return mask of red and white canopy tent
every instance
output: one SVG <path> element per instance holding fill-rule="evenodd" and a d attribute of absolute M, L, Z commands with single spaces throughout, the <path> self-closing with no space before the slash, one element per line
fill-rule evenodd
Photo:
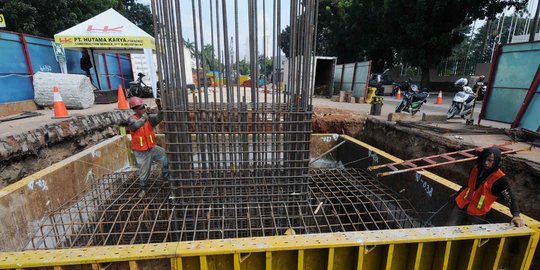
<path fill-rule="evenodd" d="M 116 11 L 111 8 L 81 23 L 59 33 L 55 35 L 55 42 L 61 43 L 64 48 L 77 48 L 81 49 L 86 48 L 91 50 L 93 54 L 104 53 L 139 53 L 144 52 L 145 58 L 149 66 L 151 83 L 154 96 L 156 98 L 156 69 L 152 52 L 155 48 L 155 43 L 154 38 L 131 22 Z M 92 64 L 96 70 L 96 74 L 98 74 L 96 63 Z"/>

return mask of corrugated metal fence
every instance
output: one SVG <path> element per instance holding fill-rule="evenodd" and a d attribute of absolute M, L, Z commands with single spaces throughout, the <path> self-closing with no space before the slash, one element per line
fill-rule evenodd
<path fill-rule="evenodd" d="M 493 75 L 488 84 L 489 87 L 486 100 L 483 105 L 480 117 L 482 119 L 492 120 L 507 123 L 512 123 L 512 127 L 520 127 L 535 131 L 539 128 L 540 122 L 540 91 L 539 87 L 540 81 L 540 42 L 508 44 L 498 47 L 492 68 Z"/>
<path fill-rule="evenodd" d="M 343 64 L 336 65 L 334 76 L 334 95 L 339 94 L 339 91 L 351 91 L 355 97 L 362 97 L 366 95 L 371 63 L 369 60 L 365 62 L 359 62 Z"/>
<path fill-rule="evenodd" d="M 0 31 L 0 80 L 0 103 L 14 102 L 19 101 L 33 99 L 34 95 L 32 80 L 32 75 L 38 71 L 60 73 L 60 67 L 58 63 L 55 59 L 51 43 L 52 39 L 31 36 L 19 33 Z M 127 87 L 128 83 L 133 80 L 129 55 L 119 54 L 99 54 L 95 60 L 100 71 L 99 78 L 101 83 L 102 89 L 115 89 L 123 82 L 124 87 Z M 67 71 L 71 74 L 86 74 L 80 67 L 80 59 L 82 55 L 81 51 L 73 50 L 66 50 Z M 94 85 L 98 85 L 95 74 L 94 69 L 91 70 Z"/>

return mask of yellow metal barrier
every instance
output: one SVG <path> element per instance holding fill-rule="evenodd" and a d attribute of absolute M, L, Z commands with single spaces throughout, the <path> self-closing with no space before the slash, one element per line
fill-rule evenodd
<path fill-rule="evenodd" d="M 98 247 L 58 250 L 45 250 L 5 253 L 0 253 L 0 269 L 20 269 L 34 267 L 55 267 L 55 269 L 68 269 L 67 266 L 76 265 L 82 267 L 76 269 L 104 269 L 114 265 L 113 269 L 248 269 L 326 269 L 332 270 L 349 269 L 456 269 L 523 269 L 527 269 L 538 240 L 538 228 L 534 229 L 527 227 L 517 228 L 507 224 L 491 224 L 483 225 L 409 229 L 303 235 L 296 235 L 171 243 L 123 246 Z"/>

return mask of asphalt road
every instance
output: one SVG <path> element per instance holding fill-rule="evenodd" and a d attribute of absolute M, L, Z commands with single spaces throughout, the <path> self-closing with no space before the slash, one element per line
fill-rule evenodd
<path fill-rule="evenodd" d="M 443 95 L 443 104 L 435 104 L 436 99 L 439 93 L 430 93 L 430 95 L 428 98 L 427 103 L 423 104 L 420 110 L 417 114 L 422 114 L 422 112 L 429 114 L 446 114 L 451 105 L 454 93 L 447 93 Z M 384 96 L 384 105 L 382 105 L 387 107 L 385 111 L 391 109 L 395 110 L 395 109 L 402 100 L 397 100 L 392 96 Z M 482 103 L 478 102 L 475 107 L 474 114 L 474 119 L 477 120 L 481 109 Z M 455 117 L 456 119 L 460 119 L 460 117 Z"/>

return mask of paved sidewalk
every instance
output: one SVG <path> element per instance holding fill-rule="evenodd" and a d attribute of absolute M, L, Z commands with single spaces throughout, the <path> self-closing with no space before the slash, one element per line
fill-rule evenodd
<path fill-rule="evenodd" d="M 39 127 L 49 124 L 61 122 L 66 119 L 51 119 L 54 114 L 52 109 L 45 109 L 36 111 L 44 115 L 0 123 L 0 138 L 23 133 L 34 130 Z M 453 133 L 437 135 L 470 143 L 480 146 L 499 144 L 509 141 L 511 137 L 501 134 L 486 134 L 476 135 Z M 313 98 L 313 105 L 316 107 L 321 107 L 346 110 L 361 113 L 369 113 L 371 106 L 370 104 L 341 103 L 332 101 L 325 98 Z M 451 101 L 449 97 L 443 97 L 445 103 L 440 105 L 434 104 L 436 95 L 432 95 L 421 111 L 417 115 L 413 116 L 408 115 L 402 120 L 409 121 L 421 121 L 423 110 L 430 114 L 445 114 Z M 116 103 L 109 104 L 96 104 L 91 108 L 79 110 L 69 110 L 69 114 L 75 117 L 96 114 L 114 110 L 118 107 Z M 387 120 L 388 114 L 394 112 L 395 107 L 399 101 L 392 97 L 385 96 L 385 103 L 382 108 L 381 116 L 369 116 L 382 120 Z M 462 130 L 468 128 L 465 124 L 465 119 L 457 118 L 443 122 L 439 122 L 438 126 L 451 129 Z M 532 151 L 520 152 L 516 156 L 536 162 L 540 164 L 540 149 L 537 148 Z M 481 126 L 505 129 L 510 129 L 510 124 L 503 123 L 485 120 L 481 120 Z M 153 98 L 144 99 L 147 105 L 152 107 L 156 105 Z M 522 148 L 528 146 L 523 143 L 518 143 L 512 146 L 514 148 Z M 477 115 L 480 109 L 478 108 L 474 118 L 477 119 Z"/>
<path fill-rule="evenodd" d="M 60 119 L 52 119 L 54 112 L 52 109 L 44 109 L 35 111 L 43 114 L 43 115 L 4 122 L 0 122 L 0 139 L 7 136 L 27 132 L 36 129 L 37 127 L 60 122 L 66 120 L 66 118 Z M 73 110 L 67 110 L 71 117 L 91 115 L 114 110 L 118 107 L 116 103 L 109 104 L 95 104 L 91 107 L 86 109 Z M 148 99 L 144 99 L 147 105 L 156 107 L 154 99 L 150 98 Z M 128 113 L 133 113 L 130 109 Z"/>

